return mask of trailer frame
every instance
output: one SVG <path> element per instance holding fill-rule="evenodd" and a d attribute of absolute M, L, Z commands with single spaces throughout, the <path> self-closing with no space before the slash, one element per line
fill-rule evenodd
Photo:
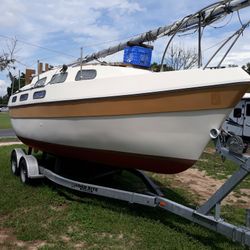
<path fill-rule="evenodd" d="M 227 148 L 225 144 L 225 139 L 221 131 L 215 130 L 211 130 L 210 134 L 216 145 L 216 150 L 222 157 L 233 161 L 239 165 L 239 169 L 201 206 L 196 209 L 191 208 L 171 200 L 163 196 L 158 186 L 151 181 L 143 172 L 135 170 L 131 171 L 144 180 L 143 181 L 150 189 L 150 194 L 145 194 L 118 189 L 89 183 L 85 182 L 81 182 L 67 178 L 56 173 L 44 166 L 40 166 L 35 156 L 31 155 L 31 149 L 29 149 L 27 155 L 22 149 L 18 148 L 13 150 L 11 156 L 11 169 L 14 174 L 20 173 L 22 183 L 28 183 L 33 180 L 39 178 L 46 178 L 59 185 L 67 188 L 81 192 L 119 200 L 155 208 L 160 208 L 164 210 L 175 214 L 225 236 L 235 242 L 238 242 L 243 245 L 250 246 L 250 228 L 243 226 L 238 226 L 225 222 L 223 218 L 220 215 L 221 206 L 220 208 L 221 201 L 250 173 L 250 156 L 236 153 Z M 246 225 L 250 225 L 250 210 L 247 208 Z"/>

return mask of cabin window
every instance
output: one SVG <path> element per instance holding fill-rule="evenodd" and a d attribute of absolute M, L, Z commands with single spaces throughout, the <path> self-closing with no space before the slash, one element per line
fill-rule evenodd
<path fill-rule="evenodd" d="M 17 96 L 14 96 L 12 99 L 12 103 L 16 102 L 17 98 Z"/>
<path fill-rule="evenodd" d="M 22 94 L 20 97 L 20 101 L 24 101 L 28 99 L 28 94 Z"/>
<path fill-rule="evenodd" d="M 97 74 L 96 70 L 79 70 L 75 78 L 75 81 L 86 80 L 94 79 L 95 78 Z"/>
<path fill-rule="evenodd" d="M 33 99 L 41 99 L 45 97 L 46 91 L 44 90 L 40 91 L 38 91 L 33 94 Z"/>
<path fill-rule="evenodd" d="M 246 107 L 246 116 L 250 116 L 250 104 L 247 104 Z"/>
<path fill-rule="evenodd" d="M 68 73 L 67 72 L 63 72 L 58 74 L 53 75 L 49 83 L 52 84 L 61 83 L 65 81 L 67 77 Z"/>
<path fill-rule="evenodd" d="M 44 86 L 44 85 L 46 81 L 47 77 L 45 77 L 40 79 L 35 83 L 34 87 L 37 88 L 35 87 L 40 87 Z"/>
<path fill-rule="evenodd" d="M 241 117 L 242 109 L 240 108 L 235 108 L 233 112 L 233 117 L 236 118 L 240 118 Z"/>

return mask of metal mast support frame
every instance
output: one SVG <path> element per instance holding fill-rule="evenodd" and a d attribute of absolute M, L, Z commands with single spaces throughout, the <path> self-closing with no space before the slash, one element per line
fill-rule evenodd
<path fill-rule="evenodd" d="M 244 245 L 250 246 L 250 228 L 237 226 L 226 222 L 220 217 L 220 202 L 250 173 L 250 156 L 235 154 L 225 147 L 223 143 L 225 139 L 218 130 L 211 131 L 211 136 L 215 142 L 217 152 L 223 157 L 233 161 L 239 165 L 239 169 L 210 197 L 210 199 L 197 209 L 193 209 L 163 197 L 157 186 L 150 181 L 147 183 L 150 187 L 151 191 L 149 194 L 144 194 L 117 189 L 86 183 L 76 181 L 66 178 L 55 173 L 45 167 L 38 165 L 38 162 L 33 155 L 26 155 L 22 149 L 14 149 L 12 152 L 11 165 L 13 174 L 20 172 L 21 180 L 22 182 L 27 183 L 33 179 L 46 177 L 53 182 L 65 187 L 85 193 L 97 195 L 147 206 L 157 208 L 157 207 L 180 216 L 192 222 L 194 222 L 209 229 L 219 233 L 236 242 L 238 242 Z M 250 225 L 250 210 L 247 210 L 247 218 L 246 225 Z M 144 182 L 147 182 L 148 177 L 144 178 L 145 176 L 142 172 L 138 172 L 137 175 L 142 176 Z M 214 215 L 212 215 L 212 211 L 214 208 Z"/>

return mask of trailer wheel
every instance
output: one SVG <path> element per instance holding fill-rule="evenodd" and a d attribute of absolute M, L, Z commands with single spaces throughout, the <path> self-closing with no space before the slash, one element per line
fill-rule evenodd
<path fill-rule="evenodd" d="M 16 151 L 17 150 L 13 150 L 11 153 L 11 170 L 14 175 L 18 176 L 20 171 L 19 172 L 18 161 Z"/>
<path fill-rule="evenodd" d="M 19 166 L 20 170 L 20 178 L 21 182 L 25 184 L 29 184 L 31 183 L 31 179 L 28 176 L 28 172 L 26 159 L 23 156 L 20 160 Z"/>

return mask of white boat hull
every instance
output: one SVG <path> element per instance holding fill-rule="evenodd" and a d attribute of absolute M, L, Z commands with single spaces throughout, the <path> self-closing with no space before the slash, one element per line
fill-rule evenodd
<path fill-rule="evenodd" d="M 220 110 L 213 110 L 186 112 L 163 113 L 147 115 L 127 116 L 118 116 L 101 118 L 84 118 L 40 119 L 12 119 L 12 125 L 17 134 L 20 138 L 31 139 L 38 142 L 43 142 L 57 145 L 74 147 L 78 148 L 121 152 L 154 157 L 174 158 L 178 159 L 196 161 L 200 156 L 209 139 L 209 131 L 213 128 L 220 128 L 220 121 L 230 112 L 229 108 Z M 167 173 L 171 167 L 167 164 L 165 166 Z M 152 170 L 157 169 L 157 166 L 152 166 Z"/>
<path fill-rule="evenodd" d="M 92 80 L 74 80 L 79 68 L 75 67 L 69 69 L 67 81 L 56 84 L 47 84 L 41 87 L 35 87 L 36 79 L 31 85 L 24 88 L 9 100 L 10 115 L 14 130 L 20 139 L 29 146 L 52 154 L 98 162 L 122 168 L 136 168 L 163 173 L 175 173 L 183 171 L 192 166 L 200 156 L 209 140 L 209 133 L 211 129 L 218 129 L 226 116 L 239 100 L 249 87 L 249 75 L 241 69 L 205 70 L 197 70 L 155 73 L 134 69 L 127 69 L 119 67 L 94 66 L 88 65 L 85 70 L 96 70 L 96 78 Z M 43 75 L 48 81 L 55 72 L 45 72 Z"/>

